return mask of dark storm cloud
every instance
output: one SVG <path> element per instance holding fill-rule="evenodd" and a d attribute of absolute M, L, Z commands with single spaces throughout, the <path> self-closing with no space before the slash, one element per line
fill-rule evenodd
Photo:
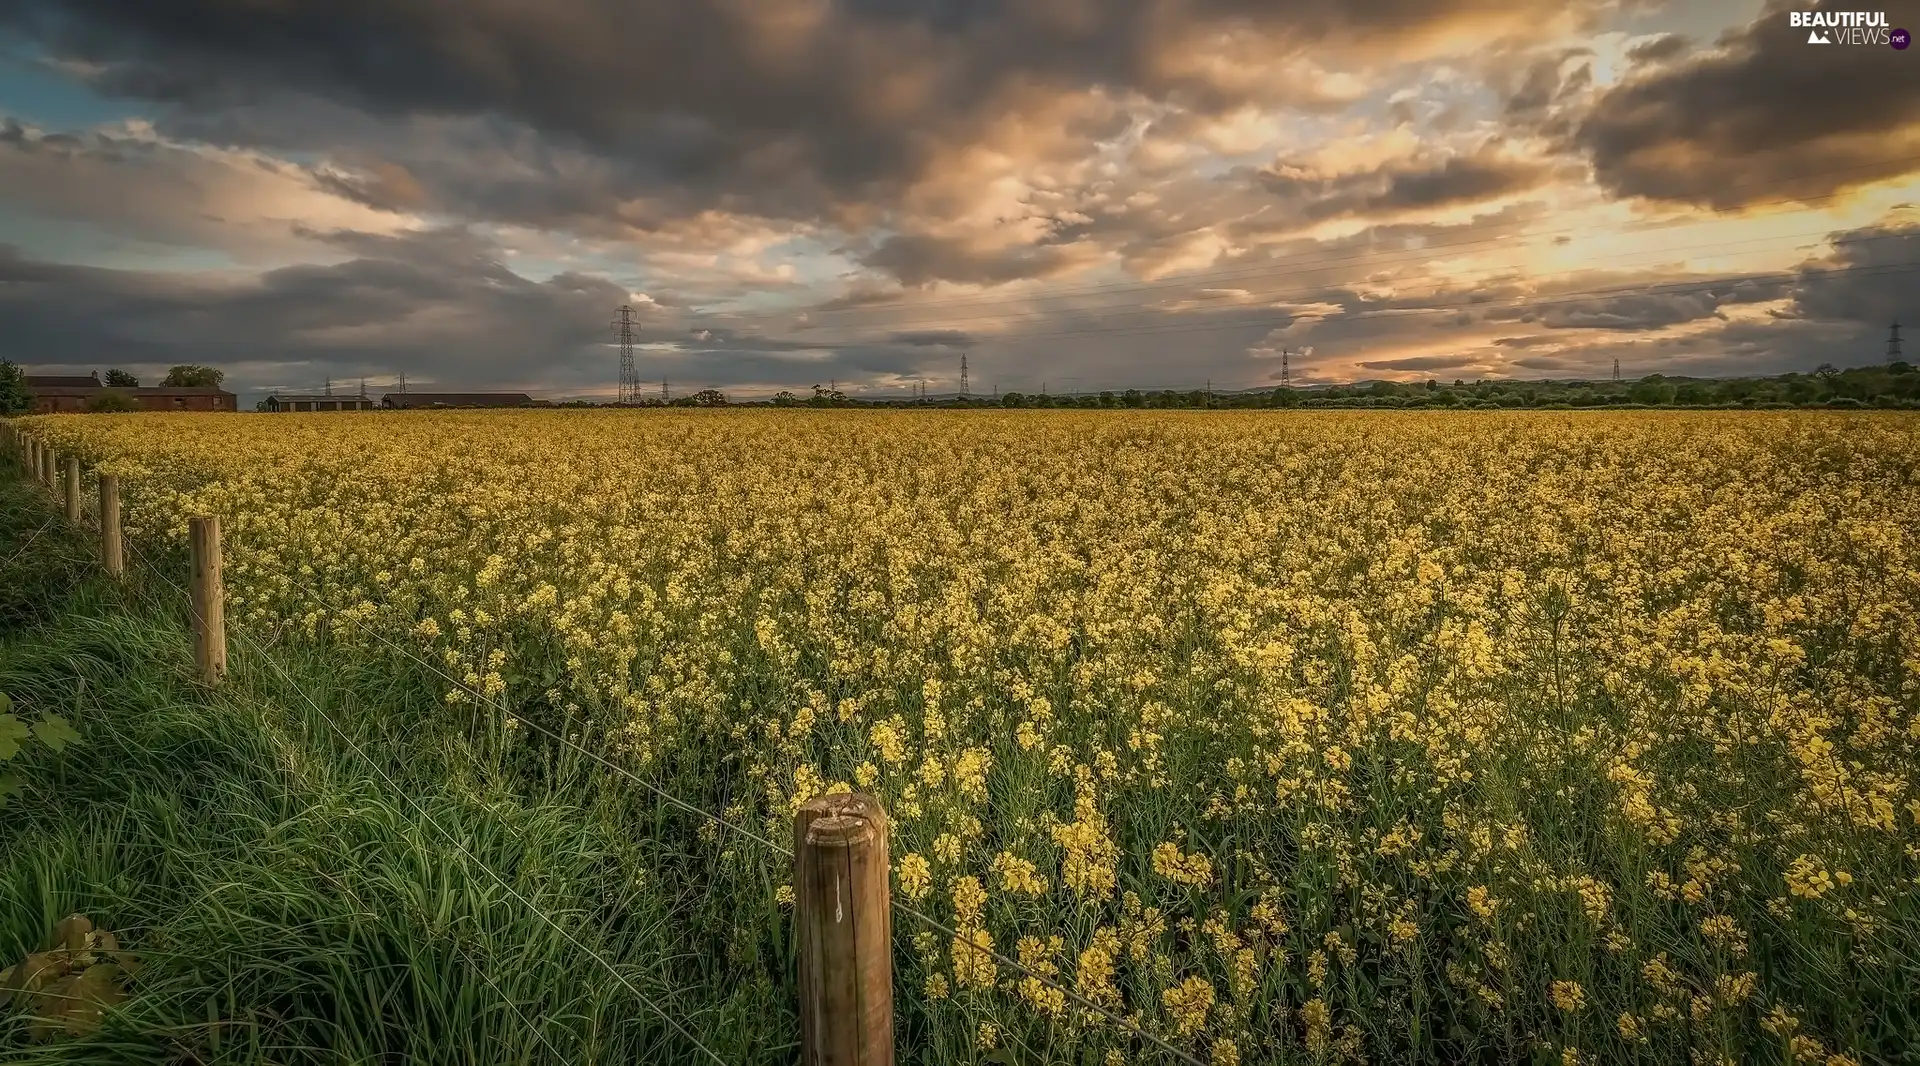
<path fill-rule="evenodd" d="M 961 5 L 889 0 L 828 4 L 805 0 L 665 0 L 641 5 L 604 0 L 552 0 L 538 5 L 472 0 L 175 0 L 15 0 L 0 6 L 0 24 L 46 44 L 56 55 L 97 65 L 96 84 L 110 92 L 173 104 L 188 114 L 217 119 L 279 96 L 316 98 L 385 119 L 497 116 L 538 131 L 558 149 L 621 161 L 613 175 L 624 191 L 671 188 L 713 204 L 762 200 L 793 214 L 882 202 L 935 167 L 949 149 L 997 138 L 1039 158 L 1124 129 L 1126 117 L 1110 111 L 1056 110 L 1059 98 L 1104 87 L 1215 113 L 1249 102 L 1282 103 L 1313 88 L 1246 73 L 1281 57 L 1367 39 L 1376 59 L 1445 26 L 1519 26 L 1563 5 L 1414 0 L 1114 0 L 1029 0 Z M 413 196 L 405 180 L 394 174 L 362 190 L 369 198 L 393 204 Z M 1216 62 L 1221 34 L 1231 31 L 1261 61 Z M 259 115 L 229 131 L 276 135 Z"/>
<path fill-rule="evenodd" d="M 1783 314 L 1788 317 L 1829 322 L 1851 322 L 1882 329 L 1893 319 L 1920 320 L 1915 294 L 1920 273 L 1920 220 L 1911 212 L 1897 212 L 1896 217 L 1913 221 L 1894 221 L 1834 235 L 1834 248 L 1827 257 L 1803 266 L 1792 289 L 1792 304 Z"/>
<path fill-rule="evenodd" d="M 1650 274 L 1628 281 L 1616 276 L 1588 274 L 1560 278 L 1527 297 L 1477 314 L 1488 321 L 1520 321 L 1552 329 L 1597 329 L 1619 331 L 1649 331 L 1720 315 L 1722 307 L 1775 300 L 1786 294 L 1789 284 L 1778 275 L 1733 279 L 1696 279 Z M 1597 289 L 1616 289 L 1624 291 L 1590 296 L 1574 295 Z M 1643 286 L 1649 291 L 1633 292 L 1624 290 Z"/>
<path fill-rule="evenodd" d="M 1687 50 L 1691 43 L 1687 37 L 1677 34 L 1664 34 L 1643 42 L 1629 49 L 1627 55 L 1630 61 L 1640 64 L 1656 64 L 1676 58 Z"/>
<path fill-rule="evenodd" d="M 359 257 L 331 266 L 305 265 L 273 270 L 243 281 L 50 264 L 23 258 L 9 246 L 0 253 L 0 317 L 9 323 L 10 357 L 26 365 L 65 365 L 77 353 L 111 353 L 116 362 L 163 366 L 184 361 L 228 366 L 230 381 L 241 390 L 319 384 L 306 376 L 388 376 L 404 370 L 414 379 L 478 387 L 574 377 L 594 355 L 590 346 L 605 342 L 604 310 L 627 296 L 606 280 L 565 273 L 539 283 L 522 278 L 487 258 L 477 243 L 455 235 L 437 234 L 385 244 L 385 255 Z M 308 364 L 294 381 L 274 378 L 285 364 Z"/>
<path fill-rule="evenodd" d="M 0 244 L 0 320 L 8 323 L 9 358 L 34 369 L 105 369 L 74 360 L 77 353 L 111 353 L 111 364 L 151 374 L 178 362 L 210 363 L 228 370 L 228 386 L 250 398 L 270 388 L 317 388 L 324 376 L 346 383 L 363 376 L 389 381 L 403 370 L 413 382 L 464 388 L 514 388 L 555 395 L 611 393 L 616 369 L 606 327 L 607 311 L 631 295 L 604 278 L 568 272 L 535 282 L 506 267 L 497 244 L 458 228 L 391 236 L 339 231 L 304 235 L 353 257 L 334 265 L 303 265 L 271 270 L 247 279 L 83 267 L 34 260 Z M 761 382 L 792 383 L 809 379 L 907 379 L 946 360 L 939 346 L 965 340 L 959 331 L 922 331 L 826 344 L 715 322 L 690 323 L 686 310 L 640 301 L 639 364 L 646 377 L 670 377 L 677 388 Z"/>
<path fill-rule="evenodd" d="M 1915 77 L 1911 55 L 1885 47 L 1807 45 L 1807 31 L 1790 27 L 1789 12 L 1807 5 L 1775 0 L 1751 24 L 1722 36 L 1720 47 L 1631 78 L 1601 95 L 1574 133 L 1573 142 L 1590 156 L 1596 181 L 1616 195 L 1734 210 L 1747 205 L 1818 196 L 1916 171 L 1913 147 L 1920 136 L 1920 77 Z"/>
<path fill-rule="evenodd" d="M 1544 164 L 1502 156 L 1491 143 L 1472 154 L 1452 156 L 1441 160 L 1405 161 L 1372 170 L 1325 176 L 1283 162 L 1260 172 L 1258 182 L 1281 201 L 1283 218 L 1292 216 L 1297 224 L 1353 216 L 1390 214 L 1485 201 L 1535 188 L 1549 181 L 1550 169 Z"/>
<path fill-rule="evenodd" d="M 923 330 L 896 332 L 889 338 L 892 343 L 921 347 L 937 346 L 952 347 L 963 347 L 974 343 L 974 338 L 965 331 L 946 329 L 939 330 Z"/>
<path fill-rule="evenodd" d="M 1451 369 L 1473 365 L 1479 361 L 1473 357 L 1454 355 L 1435 355 L 1407 357 L 1387 360 L 1361 361 L 1357 365 L 1368 370 L 1405 371 L 1419 371 Z"/>
<path fill-rule="evenodd" d="M 1063 274 L 1085 263 L 1091 249 L 1077 250 L 1069 246 L 1024 244 L 982 248 L 972 242 L 923 234 L 899 234 L 888 237 L 859 260 L 864 266 L 890 274 L 906 286 L 921 286 L 940 280 L 971 284 L 991 284 Z"/>

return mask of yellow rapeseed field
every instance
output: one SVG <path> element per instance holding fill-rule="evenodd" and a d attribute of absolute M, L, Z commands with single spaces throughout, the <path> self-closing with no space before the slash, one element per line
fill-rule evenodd
<path fill-rule="evenodd" d="M 1920 419 L 1895 413 L 1145 413 L 664 411 L 65 416 L 26 419 L 28 430 L 124 478 L 128 536 L 151 553 L 182 543 L 189 514 L 218 513 L 225 528 L 230 622 L 256 634 L 384 655 L 375 634 L 407 642 L 463 684 L 440 686 L 450 715 L 472 715 L 524 745 L 536 720 L 779 840 L 806 798 L 851 787 L 877 795 L 893 815 L 896 898 L 959 931 L 949 937 L 896 912 L 897 985 L 919 1052 L 948 1061 L 1139 1061 L 1154 1049 L 976 948 L 989 946 L 1211 1062 L 1435 1060 L 1857 1063 L 1893 1060 L 1920 1031 Z M 772 871 L 718 888 L 786 899 L 778 857 L 717 831 L 717 869 Z"/>

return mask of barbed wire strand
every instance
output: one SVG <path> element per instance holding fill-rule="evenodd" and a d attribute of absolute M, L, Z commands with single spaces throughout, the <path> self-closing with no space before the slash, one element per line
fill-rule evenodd
<path fill-rule="evenodd" d="M 375 760 L 301 687 L 281 663 L 250 637 L 243 625 L 232 629 L 240 640 L 252 646 L 259 657 L 276 671 L 287 686 L 297 692 L 322 721 L 363 760 L 386 785 L 405 800 L 426 823 L 443 835 L 456 851 L 483 872 L 532 914 L 560 935 L 579 952 L 596 961 L 624 987 L 668 1023 L 675 1031 L 719 1066 L 727 1066 L 724 1060 L 698 1040 L 676 1019 L 605 958 L 582 943 L 570 932 L 522 894 L 501 875 L 473 854 Z M 129 539 L 126 543 L 147 571 L 158 575 L 176 590 L 190 599 L 190 594 L 160 568 L 149 565 L 146 555 Z"/>

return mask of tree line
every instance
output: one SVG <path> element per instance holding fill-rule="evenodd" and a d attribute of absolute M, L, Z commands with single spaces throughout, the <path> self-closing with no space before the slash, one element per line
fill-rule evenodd
<path fill-rule="evenodd" d="M 990 397 L 919 399 L 876 399 L 851 397 L 839 389 L 815 386 L 808 397 L 786 390 L 767 400 L 733 401 L 718 389 L 706 389 L 667 401 L 645 399 L 636 406 L 718 407 L 723 406 L 941 408 L 1213 409 L 1299 408 L 1442 408 L 1745 407 L 1778 408 L 1806 406 L 1920 408 L 1920 376 L 1908 362 L 1898 362 L 1843 370 L 1824 364 L 1813 372 L 1737 378 L 1672 377 L 1656 373 L 1629 381 L 1458 379 L 1447 385 L 1435 379 L 1224 392 L 1207 389 L 1141 391 L 1136 389 L 1060 394 L 1009 392 Z M 586 401 L 569 401 L 561 407 L 607 406 Z"/>

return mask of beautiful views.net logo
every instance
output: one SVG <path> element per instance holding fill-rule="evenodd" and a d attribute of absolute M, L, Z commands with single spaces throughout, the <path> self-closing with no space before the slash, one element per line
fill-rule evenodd
<path fill-rule="evenodd" d="M 1905 49 L 1911 41 L 1907 30 L 1891 28 L 1885 12 L 1836 11 L 1796 11 L 1790 13 L 1790 27 L 1808 30 L 1807 44 L 1841 44 L 1890 45 L 1896 49 Z"/>

